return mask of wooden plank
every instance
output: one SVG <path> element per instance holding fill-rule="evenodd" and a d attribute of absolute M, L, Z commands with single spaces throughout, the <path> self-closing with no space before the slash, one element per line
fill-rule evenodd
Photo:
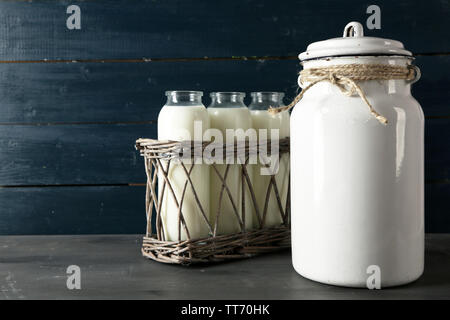
<path fill-rule="evenodd" d="M 450 70 L 450 55 L 444 56 L 427 56 L 417 57 L 415 63 L 421 70 L 422 75 L 420 80 L 416 83 L 412 85 L 412 94 L 420 103 L 424 112 L 426 117 L 444 117 L 450 115 L 449 103 L 450 99 L 450 76 L 448 72 L 444 72 L 444 70 Z"/>
<path fill-rule="evenodd" d="M 0 235 L 25 234 L 95 234 L 134 233 L 144 234 L 145 230 L 145 187 L 121 186 L 97 186 L 73 187 L 9 188 L 0 188 Z M 448 199 L 450 192 L 450 184 L 427 184 L 425 192 L 426 214 L 426 232 L 450 232 L 450 203 Z"/>
<path fill-rule="evenodd" d="M 262 90 L 287 92 L 286 103 L 296 95 L 297 89 L 296 78 L 300 67 L 297 60 L 272 60 L 240 61 L 229 61 L 152 62 L 146 63 L 76 63 L 0 64 L 0 124 L 12 123 L 85 122 L 119 122 L 156 120 L 158 112 L 165 101 L 164 91 L 171 89 L 192 89 L 205 91 L 204 103 L 209 104 L 209 91 L 241 91 L 248 92 Z M 450 115 L 448 104 L 450 100 L 450 76 L 441 70 L 450 70 L 450 56 L 418 57 L 416 63 L 422 70 L 423 75 L 421 80 L 413 86 L 413 94 L 423 106 L 426 116 L 435 117 Z"/>
<path fill-rule="evenodd" d="M 117 186 L 93 186 L 89 187 L 58 187 L 36 188 L 0 188 L 0 235 L 13 234 L 86 234 L 145 233 L 146 228 L 145 209 L 145 187 Z"/>
<path fill-rule="evenodd" d="M 349 0 L 336 2 L 311 0 L 267 1 L 245 0 L 218 1 L 172 0 L 161 1 L 147 0 L 117 0 L 59 1 L 0 1 L 0 60 L 85 59 L 126 59 L 190 57 L 273 56 L 298 55 L 310 42 L 341 36 L 343 28 L 350 20 L 358 20 L 364 23 L 368 17 L 367 8 L 372 3 Z M 450 52 L 450 43 L 445 41 L 450 25 L 450 8 L 446 1 L 395 1 L 381 0 L 376 2 L 381 8 L 382 30 L 366 30 L 367 35 L 387 37 L 403 41 L 408 48 L 417 53 L 430 52 Z M 74 3 L 81 8 L 81 30 L 68 30 L 66 26 L 66 8 Z"/>
<path fill-rule="evenodd" d="M 237 91 L 274 90 L 287 91 L 292 99 L 295 95 L 297 74 L 299 67 L 298 62 L 294 60 L 284 61 L 206 61 L 184 62 L 110 63 L 0 64 L 0 123 L 67 122 L 131 121 L 156 120 L 159 111 L 165 102 L 164 91 L 169 90 L 205 90 L 204 104 L 209 104 L 209 91 Z"/>
<path fill-rule="evenodd" d="M 145 182 L 144 162 L 134 147 L 135 139 L 142 137 L 156 137 L 156 125 L 68 125 L 46 126 L 0 126 L 0 186 L 11 185 L 47 185 L 70 184 L 117 184 L 139 182 Z"/>
<path fill-rule="evenodd" d="M 142 137 L 156 137 L 156 125 L 126 124 L 109 124 L 97 125 L 68 125 L 34 126 L 26 125 L 0 126 L 0 186 L 79 184 L 111 184 L 144 183 L 145 179 L 143 160 L 133 146 L 136 139 Z M 426 160 L 425 167 L 426 179 L 431 181 L 450 179 L 450 140 L 441 137 L 448 137 L 450 133 L 450 119 L 428 119 L 426 130 Z"/>
<path fill-rule="evenodd" d="M 246 318 L 233 315 L 233 306 L 228 317 L 224 305 L 228 302 L 215 300 L 268 300 L 259 303 L 269 305 L 267 309 L 272 319 L 282 318 L 288 308 L 293 305 L 305 312 L 319 307 L 321 315 L 326 307 L 333 312 L 343 312 L 349 306 L 333 302 L 322 307 L 320 301 L 279 301 L 271 304 L 271 300 L 450 300 L 449 270 L 450 266 L 450 235 L 440 234 L 427 234 L 425 240 L 425 270 L 420 279 L 409 285 L 379 290 L 367 290 L 359 288 L 347 288 L 317 283 L 301 276 L 293 269 L 290 249 L 253 258 L 224 263 L 185 267 L 172 266 L 144 259 L 140 254 L 141 235 L 33 236 L 10 236 L 1 238 L 0 255 L 0 282 L 2 299 L 64 300 L 68 299 L 99 300 L 144 300 L 148 310 L 162 309 L 167 319 L 194 318 Z M 189 302 L 170 301 L 173 299 L 184 300 L 188 299 L 197 300 L 192 306 L 210 306 L 215 308 L 215 315 L 191 316 L 181 315 L 182 307 L 187 306 Z M 68 290 L 66 284 L 68 278 L 67 267 L 74 264 L 81 268 L 81 290 Z M 39 303 L 39 307 L 33 309 L 37 313 L 44 313 L 49 309 L 45 303 Z M 106 318 L 117 309 L 101 310 Z M 255 311 L 257 315 L 251 318 L 263 318 L 263 312 Z M 376 304 L 391 304 L 390 301 L 381 301 Z M 236 313 L 240 313 L 243 307 L 236 307 Z M 433 305 L 445 305 L 444 301 Z M 415 312 L 416 308 L 407 311 Z"/>
<path fill-rule="evenodd" d="M 430 119 L 426 120 L 425 129 L 425 178 L 430 181 L 434 180 L 441 181 L 450 181 L 450 118 L 445 119 Z"/>
<path fill-rule="evenodd" d="M 425 193 L 425 228 L 427 232 L 436 233 L 442 232 L 445 233 L 450 233 L 450 204 L 449 200 L 450 192 L 450 183 L 434 183 L 426 184 Z"/>

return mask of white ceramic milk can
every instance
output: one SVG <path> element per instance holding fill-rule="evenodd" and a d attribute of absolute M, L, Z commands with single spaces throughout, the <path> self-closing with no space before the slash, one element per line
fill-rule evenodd
<path fill-rule="evenodd" d="M 410 95 L 411 84 L 420 78 L 419 68 L 412 66 L 413 56 L 399 41 L 363 36 L 363 26 L 356 22 L 351 22 L 346 26 L 343 37 L 312 43 L 299 57 L 303 65 L 298 84 L 304 89 L 291 115 L 291 146 L 292 256 L 294 269 L 304 277 L 324 283 L 344 286 L 377 288 L 405 284 L 416 280 L 423 273 L 424 259 L 424 115 L 419 103 Z"/>

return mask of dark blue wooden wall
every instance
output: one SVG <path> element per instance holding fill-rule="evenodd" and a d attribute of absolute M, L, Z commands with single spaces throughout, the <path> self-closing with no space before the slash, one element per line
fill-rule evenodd
<path fill-rule="evenodd" d="M 426 116 L 426 228 L 428 232 L 450 232 L 450 80 L 449 1 L 319 1 L 315 0 L 261 1 L 233 0 L 224 1 L 158 0 L 20 1 L 0 1 L 0 234 L 144 233 L 145 227 L 144 207 L 145 179 L 142 160 L 133 148 L 135 139 L 141 137 L 155 137 L 157 113 L 164 102 L 164 91 L 169 89 L 222 90 L 278 90 L 287 92 L 288 99 L 296 94 L 296 77 L 299 67 L 296 55 L 313 41 L 340 36 L 346 23 L 355 19 L 365 24 L 367 6 L 377 3 L 381 8 L 382 30 L 367 30 L 365 34 L 401 40 L 416 56 L 424 77 L 413 87 L 413 93 L 422 105 Z M 67 30 L 66 25 L 66 7 L 76 3 L 81 9 L 81 30 Z"/>

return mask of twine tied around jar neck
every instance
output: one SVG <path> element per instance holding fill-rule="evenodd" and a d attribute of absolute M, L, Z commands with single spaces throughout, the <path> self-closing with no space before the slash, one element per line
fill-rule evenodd
<path fill-rule="evenodd" d="M 274 114 L 291 109 L 298 103 L 306 92 L 312 87 L 319 82 L 326 81 L 338 87 L 345 96 L 352 96 L 356 92 L 367 105 L 371 114 L 381 123 L 385 125 L 388 123 L 388 119 L 376 111 L 368 100 L 364 92 L 357 82 L 371 80 L 398 80 L 402 79 L 412 81 L 420 76 L 420 71 L 417 67 L 412 65 L 404 66 L 399 66 L 380 64 L 347 64 L 343 65 L 334 65 L 325 67 L 311 68 L 302 70 L 299 74 L 298 82 L 301 87 L 304 83 L 308 83 L 289 105 L 277 108 L 269 108 L 269 113 Z"/>

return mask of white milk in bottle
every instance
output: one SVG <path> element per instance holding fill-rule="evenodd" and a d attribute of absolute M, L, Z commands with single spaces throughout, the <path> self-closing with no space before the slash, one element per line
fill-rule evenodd
<path fill-rule="evenodd" d="M 189 140 L 194 140 L 194 122 L 202 126 L 201 134 L 210 127 L 208 113 L 201 100 L 203 93 L 198 91 L 166 91 L 167 101 L 159 114 L 158 121 L 158 140 L 174 140 L 178 141 Z M 192 187 L 188 184 L 182 205 L 182 211 L 191 239 L 199 238 L 208 236 L 209 228 L 195 199 Z M 184 240 L 188 239 L 185 229 L 181 224 L 181 237 L 179 237 L 178 224 L 179 218 L 178 207 L 169 189 L 166 185 L 162 201 L 161 216 L 165 240 Z M 195 164 L 190 176 L 205 214 L 209 214 L 209 166 L 205 164 Z M 187 176 L 180 162 L 172 160 L 169 167 L 169 178 L 178 202 L 180 202 Z M 158 179 L 158 191 L 161 196 L 163 186 L 163 176 L 159 172 Z M 182 159 L 188 171 L 194 162 L 188 159 Z M 167 161 L 161 160 L 164 170 L 167 170 Z M 195 137 L 196 141 L 201 137 Z"/>
<path fill-rule="evenodd" d="M 250 113 L 243 101 L 246 93 L 238 92 L 216 92 L 211 94 L 212 104 L 207 108 L 210 118 L 210 124 L 211 128 L 218 129 L 222 134 L 224 144 L 226 141 L 226 129 L 241 129 L 245 131 L 252 127 Z M 253 225 L 252 219 L 253 213 L 253 208 L 250 195 L 247 185 L 245 185 L 245 219 L 243 219 L 242 200 L 242 185 L 241 166 L 237 164 L 230 164 L 226 180 L 227 185 L 230 191 L 236 208 L 241 221 L 245 221 L 245 230 L 252 229 Z M 223 190 L 219 216 L 217 234 L 228 234 L 240 232 L 241 228 L 231 201 L 227 192 Z M 212 221 L 214 224 L 219 208 L 219 195 L 222 189 L 222 182 L 211 165 L 210 172 L 210 204 Z M 223 177 L 228 164 L 220 164 L 215 166 Z M 247 166 L 248 173 L 251 177 L 251 166 Z M 227 142 L 232 144 L 232 141 Z"/>
<path fill-rule="evenodd" d="M 250 113 L 252 118 L 253 128 L 258 131 L 258 139 L 263 140 L 269 140 L 271 137 L 271 129 L 279 130 L 279 139 L 289 137 L 290 133 L 290 120 L 288 111 L 284 111 L 276 114 L 271 114 L 267 111 L 269 107 L 278 107 L 283 106 L 283 101 L 284 93 L 280 92 L 251 92 L 252 102 L 249 106 Z M 253 176 L 252 183 L 257 201 L 261 217 L 262 218 L 265 206 L 265 202 L 269 185 L 271 179 L 270 175 L 261 174 L 261 169 L 264 167 L 258 159 L 258 164 L 253 167 Z M 275 176 L 275 180 L 280 198 L 280 203 L 284 212 L 286 208 L 286 202 L 288 194 L 289 176 L 289 154 L 283 154 L 279 159 L 279 166 L 278 171 Z M 283 223 L 282 216 L 276 196 L 274 187 L 271 186 L 269 202 L 267 204 L 267 210 L 264 222 L 264 227 L 278 226 Z M 255 216 L 253 220 L 254 228 L 260 228 L 259 219 Z M 261 135 L 260 129 L 267 129 L 267 135 Z M 267 162 L 271 168 L 276 165 L 268 162 Z"/>

